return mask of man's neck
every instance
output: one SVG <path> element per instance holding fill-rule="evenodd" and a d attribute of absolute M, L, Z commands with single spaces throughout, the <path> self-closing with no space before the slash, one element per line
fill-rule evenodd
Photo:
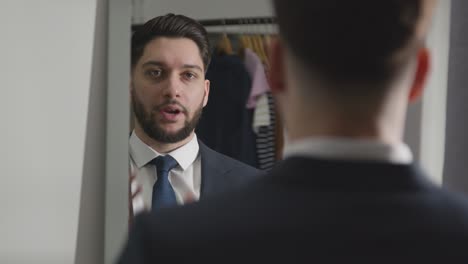
<path fill-rule="evenodd" d="M 291 122 L 298 125 L 290 127 L 287 132 L 289 142 L 293 142 L 308 138 L 346 138 L 352 140 L 371 140 L 389 144 L 401 143 L 401 135 L 402 129 L 393 122 L 392 123 L 373 121 L 375 122 L 367 122 L 362 120 L 349 118 L 349 119 L 334 120 L 333 118 L 321 118 L 317 117 L 313 122 Z"/>
<path fill-rule="evenodd" d="M 138 137 L 143 142 L 159 153 L 168 153 L 183 146 L 189 142 L 193 138 L 194 134 L 194 132 L 191 133 L 188 137 L 181 141 L 174 143 L 170 143 L 160 142 L 153 139 L 146 134 L 142 129 L 137 126 L 136 126 L 134 131 L 135 133 Z"/>

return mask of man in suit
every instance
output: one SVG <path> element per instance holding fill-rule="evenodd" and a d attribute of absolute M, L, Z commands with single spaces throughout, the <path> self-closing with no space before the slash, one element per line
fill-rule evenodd
<path fill-rule="evenodd" d="M 153 263 L 201 261 L 264 263 L 275 262 L 294 263 L 304 261 L 308 263 L 468 263 L 468 203 L 465 197 L 434 185 L 412 160 L 411 150 L 401 141 L 407 105 L 421 94 L 429 70 L 430 56 L 424 44 L 428 31 L 435 3 L 430 0 L 295 0 L 273 0 L 281 37 L 271 45 L 270 66 L 271 89 L 276 96 L 287 128 L 288 143 L 285 148 L 285 159 L 265 176 L 242 188 L 186 207 L 165 211 L 158 215 L 143 215 L 137 219 L 119 263 Z"/>
<path fill-rule="evenodd" d="M 202 25 L 190 18 L 180 15 L 169 14 L 151 19 L 132 35 L 131 65 L 131 99 L 135 117 L 135 126 L 129 140 L 132 175 L 132 181 L 130 217 L 143 211 L 157 211 L 162 208 L 185 204 L 220 193 L 253 179 L 258 170 L 212 150 L 198 140 L 194 130 L 201 116 L 203 107 L 207 104 L 210 87 L 210 82 L 204 78 L 210 59 L 210 53 L 207 33 Z"/>

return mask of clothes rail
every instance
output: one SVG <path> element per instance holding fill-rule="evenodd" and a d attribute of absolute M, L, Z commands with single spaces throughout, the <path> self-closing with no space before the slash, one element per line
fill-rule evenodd
<path fill-rule="evenodd" d="M 206 27 L 213 26 L 236 25 L 242 25 L 265 24 L 276 24 L 276 18 L 274 17 L 245 17 L 241 18 L 234 18 L 212 19 L 205 19 L 199 20 L 197 21 Z M 132 25 L 132 31 L 138 30 L 142 25 L 143 24 L 136 24 Z"/>

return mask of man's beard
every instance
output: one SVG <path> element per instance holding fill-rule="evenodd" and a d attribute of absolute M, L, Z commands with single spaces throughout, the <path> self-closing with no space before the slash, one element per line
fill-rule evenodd
<path fill-rule="evenodd" d="M 139 124 L 145 133 L 154 140 L 159 142 L 166 143 L 176 143 L 181 141 L 189 137 L 196 127 L 198 123 L 202 113 L 203 105 L 203 100 L 191 119 L 188 118 L 188 110 L 178 102 L 175 100 L 169 100 L 155 107 L 150 111 L 146 111 L 141 101 L 137 97 L 134 91 L 132 91 L 132 97 L 131 95 L 133 109 L 136 118 Z M 176 104 L 182 109 L 181 113 L 185 115 L 186 119 L 184 126 L 179 130 L 173 133 L 169 133 L 164 130 L 155 119 L 155 114 L 159 112 L 162 108 L 172 104 Z"/>

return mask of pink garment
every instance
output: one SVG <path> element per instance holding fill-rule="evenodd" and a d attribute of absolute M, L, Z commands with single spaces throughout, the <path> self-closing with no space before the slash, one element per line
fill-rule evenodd
<path fill-rule="evenodd" d="M 252 80 L 251 90 L 246 106 L 249 109 L 255 109 L 257 102 L 261 95 L 265 94 L 270 88 L 266 77 L 265 70 L 260 58 L 250 49 L 246 48 L 245 51 L 245 55 L 244 62 L 246 69 L 250 76 Z"/>

